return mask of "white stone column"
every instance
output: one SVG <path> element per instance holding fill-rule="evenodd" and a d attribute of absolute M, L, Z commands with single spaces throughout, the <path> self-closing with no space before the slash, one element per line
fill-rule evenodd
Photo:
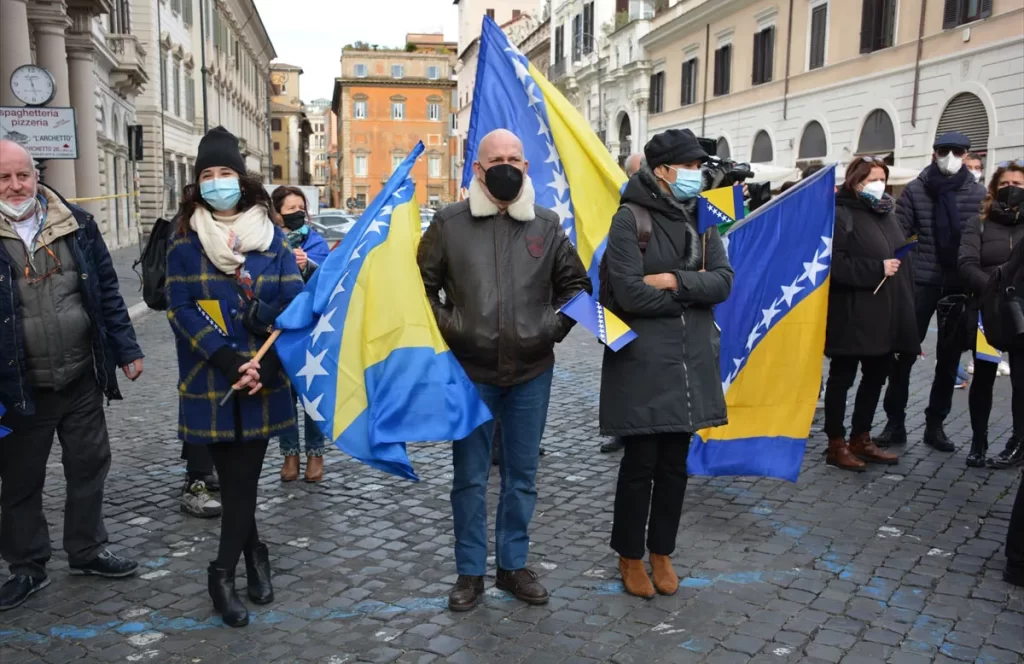
<path fill-rule="evenodd" d="M 11 92 L 9 82 L 13 71 L 19 66 L 31 63 L 31 49 L 29 35 L 27 12 L 27 0 L 0 0 L 0 105 L 17 106 L 22 105 Z"/>
<path fill-rule="evenodd" d="M 50 105 L 56 107 L 70 107 L 69 80 L 65 40 L 65 31 L 71 24 L 61 3 L 33 2 L 31 17 L 35 25 L 37 57 L 37 63 L 48 71 L 54 79 L 56 86 L 56 94 Z M 67 198 L 77 197 L 74 160 L 65 159 L 46 160 L 43 178 L 45 183 Z M 81 118 L 76 118 L 76 126 L 79 142 L 84 131 L 95 131 L 95 127 L 83 127 Z"/>
<path fill-rule="evenodd" d="M 67 60 L 70 82 L 70 103 L 75 108 L 77 129 L 78 157 L 74 165 L 77 196 L 85 198 L 103 195 L 100 184 L 100 157 L 98 143 L 94 91 L 95 87 L 93 69 L 93 49 L 91 33 L 91 14 L 77 11 L 72 17 L 75 30 L 66 38 Z M 104 233 L 110 230 L 113 219 L 111 206 L 98 201 L 80 204 L 93 215 Z M 105 219 L 103 212 L 104 206 L 109 214 L 110 219 Z"/>

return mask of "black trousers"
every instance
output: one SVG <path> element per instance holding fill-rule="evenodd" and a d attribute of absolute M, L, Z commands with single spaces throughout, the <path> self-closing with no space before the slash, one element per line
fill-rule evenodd
<path fill-rule="evenodd" d="M 661 555 L 671 555 L 675 548 L 678 529 L 687 483 L 687 459 L 691 436 L 687 433 L 666 433 L 623 437 L 624 451 L 619 470 L 615 497 L 611 547 L 624 558 L 643 559 L 645 551 L 645 528 L 646 532 L 646 549 Z"/>
<path fill-rule="evenodd" d="M 1024 478 L 1018 484 L 1018 488 L 1009 524 L 1006 546 L 1007 569 L 1017 574 L 1024 574 Z"/>
<path fill-rule="evenodd" d="M 925 413 L 927 424 L 941 424 L 950 413 L 960 359 L 962 353 L 961 349 L 939 345 L 936 350 L 936 365 L 928 403 Z M 889 374 L 889 383 L 884 400 L 884 409 L 889 421 L 895 424 L 904 424 L 909 396 L 910 375 L 917 356 L 904 353 L 898 354 Z M 925 340 L 931 319 L 935 312 L 939 301 L 943 296 L 952 294 L 956 291 L 945 291 L 941 287 L 919 286 L 915 287 L 915 311 L 920 339 Z"/>
<path fill-rule="evenodd" d="M 975 354 L 974 374 L 969 390 L 969 409 L 973 434 L 977 438 L 987 441 L 988 427 L 992 405 L 994 384 L 996 379 L 998 364 L 978 359 Z M 1008 352 L 1012 393 L 1011 406 L 1014 434 L 1024 433 L 1024 352 Z"/>
<path fill-rule="evenodd" d="M 234 570 L 243 551 L 251 549 L 259 540 L 255 519 L 258 485 L 269 440 L 260 440 L 210 444 L 208 448 L 220 480 L 220 501 L 222 505 L 221 530 L 218 554 L 215 565 L 230 571 Z"/>
<path fill-rule="evenodd" d="M 856 378 L 859 365 L 862 371 L 862 377 L 857 391 L 851 423 L 851 436 L 870 432 L 882 389 L 892 365 L 892 355 L 861 357 L 841 356 L 830 358 L 829 371 L 824 399 L 825 413 L 824 430 L 828 438 L 845 438 L 846 430 L 844 426 L 848 393 Z"/>
<path fill-rule="evenodd" d="M 190 444 L 182 442 L 182 447 L 181 458 L 186 461 L 186 470 L 189 482 L 196 480 L 201 480 L 205 477 L 213 474 L 214 470 L 214 466 L 212 458 L 206 445 L 202 444 Z"/>
<path fill-rule="evenodd" d="M 62 448 L 62 462 L 67 486 L 64 519 L 63 546 L 71 566 L 87 565 L 101 553 L 108 541 L 102 515 L 103 491 L 111 459 L 109 440 L 103 405 L 103 396 L 92 374 L 88 373 L 61 391 L 34 390 L 35 415 L 23 417 L 7 412 L 2 423 L 13 431 L 0 441 L 0 554 L 10 567 L 11 574 L 44 578 L 51 551 L 48 524 L 43 511 L 43 493 L 47 465 L 55 432 Z"/>

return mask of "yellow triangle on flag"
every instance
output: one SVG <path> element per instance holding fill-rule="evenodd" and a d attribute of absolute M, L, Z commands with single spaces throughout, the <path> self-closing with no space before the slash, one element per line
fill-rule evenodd
<path fill-rule="evenodd" d="M 212 299 L 196 300 L 197 306 L 206 319 L 213 325 L 222 336 L 228 336 L 228 327 L 224 317 L 220 301 Z"/>
<path fill-rule="evenodd" d="M 735 208 L 735 194 L 732 186 L 728 186 L 702 192 L 700 195 L 705 198 L 716 208 L 733 220 L 737 220 L 737 212 Z"/>

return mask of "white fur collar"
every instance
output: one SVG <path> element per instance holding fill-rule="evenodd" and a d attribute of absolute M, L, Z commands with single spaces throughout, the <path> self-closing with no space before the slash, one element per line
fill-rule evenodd
<path fill-rule="evenodd" d="M 532 221 L 535 217 L 534 205 L 535 201 L 535 193 L 530 176 L 525 176 L 523 188 L 518 199 L 511 204 L 507 210 L 508 215 L 518 221 L 525 222 Z M 485 217 L 496 216 L 499 212 L 499 208 L 488 196 L 478 178 L 473 177 L 469 190 L 469 196 L 470 212 L 473 217 Z"/>

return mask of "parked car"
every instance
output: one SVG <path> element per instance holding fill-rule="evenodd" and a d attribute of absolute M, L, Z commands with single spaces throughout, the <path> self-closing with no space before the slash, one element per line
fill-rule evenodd
<path fill-rule="evenodd" d="M 341 211 L 332 211 L 325 214 L 318 215 L 312 218 L 310 223 L 312 227 L 324 237 L 328 241 L 343 239 L 356 222 L 356 218 L 348 214 Z"/>

